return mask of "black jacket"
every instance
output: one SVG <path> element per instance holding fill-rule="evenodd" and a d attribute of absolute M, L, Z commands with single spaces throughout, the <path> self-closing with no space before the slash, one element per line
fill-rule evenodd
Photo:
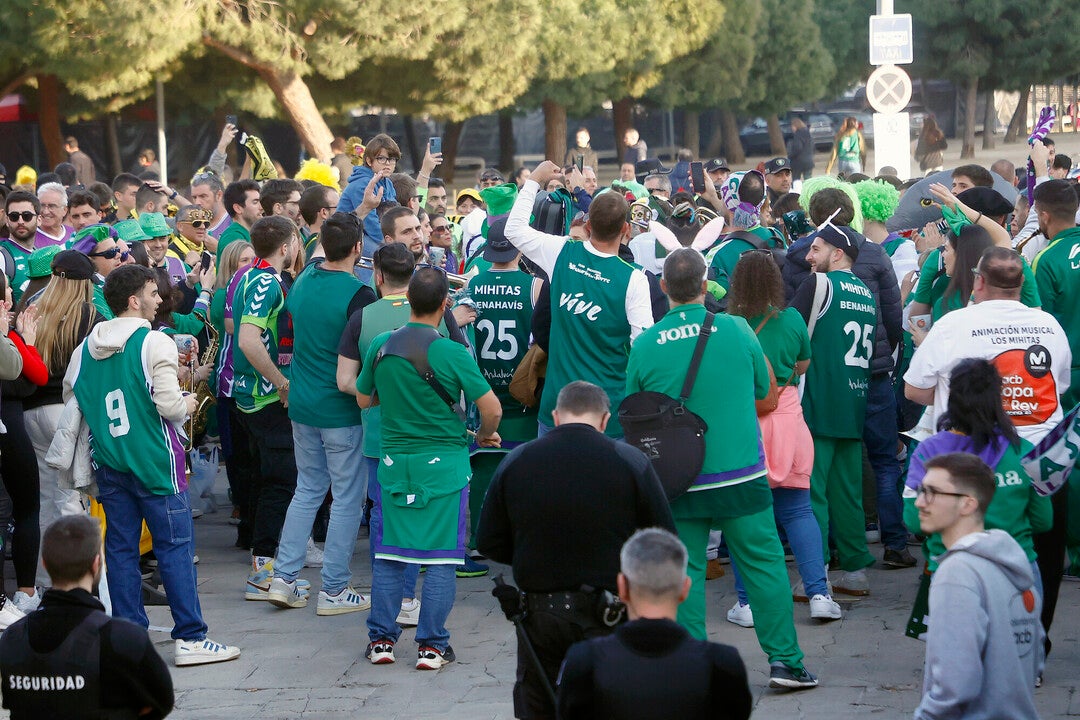
<path fill-rule="evenodd" d="M 113 618 L 102 629 L 100 635 L 100 659 L 101 709 L 134 708 L 137 713 L 146 707 L 148 713 L 139 717 L 150 719 L 163 718 L 171 712 L 174 702 L 173 683 L 167 666 L 154 647 L 146 630 L 126 620 Z M 74 628 L 92 613 L 104 613 L 104 607 L 85 590 L 76 589 L 69 591 L 49 590 L 44 593 L 39 609 L 18 622 L 28 623 L 30 646 L 38 653 L 48 653 L 56 649 Z M 6 680 L 5 659 L 0 655 L 0 668 Z"/>
<path fill-rule="evenodd" d="M 845 226 L 845 230 L 854 239 L 859 248 L 859 254 L 852 268 L 852 273 L 864 282 L 875 298 L 878 318 L 871 369 L 872 374 L 892 372 L 894 366 L 893 353 L 902 338 L 902 306 L 899 288 L 890 259 L 884 248 Z M 793 243 L 789 249 L 786 262 L 782 269 L 787 300 L 790 303 L 797 289 L 810 274 L 810 268 L 805 256 L 816 234 L 812 233 Z"/>
<path fill-rule="evenodd" d="M 515 580 L 524 592 L 578 591 L 583 585 L 615 591 L 620 549 L 625 541 L 638 529 L 658 526 L 675 532 L 669 504 L 651 463 L 641 451 L 625 443 L 612 440 L 587 424 L 566 424 L 513 450 L 499 465 L 486 495 L 477 530 L 478 550 L 488 558 L 512 566 Z"/>
<path fill-rule="evenodd" d="M 809 129 L 805 127 L 796 131 L 788 144 L 788 155 L 793 172 L 805 172 L 812 171 L 814 167 L 814 145 Z"/>

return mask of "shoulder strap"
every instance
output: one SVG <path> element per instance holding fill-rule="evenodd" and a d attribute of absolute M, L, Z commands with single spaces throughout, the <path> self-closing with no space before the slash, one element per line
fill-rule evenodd
<path fill-rule="evenodd" d="M 378 352 L 374 362 L 373 372 L 379 361 L 384 355 L 398 356 L 408 361 L 420 376 L 447 406 L 464 422 L 465 414 L 459 403 L 451 397 L 449 392 L 436 377 L 433 369 L 428 361 L 428 353 L 430 345 L 441 336 L 434 329 L 429 333 L 406 325 L 393 332 Z"/>
<path fill-rule="evenodd" d="M 756 234 L 745 230 L 735 230 L 725 236 L 725 240 L 737 239 L 742 240 L 750 244 L 756 249 L 768 249 L 766 241 Z"/>
<path fill-rule="evenodd" d="M 829 281 L 825 273 L 815 273 L 816 279 L 816 285 L 809 318 L 808 323 L 808 335 L 812 339 L 817 320 L 823 306 Z"/>
<path fill-rule="evenodd" d="M 767 323 L 775 314 L 775 313 L 771 307 L 765 315 L 754 331 L 755 335 L 758 335 L 761 330 Z"/>
<path fill-rule="evenodd" d="M 714 312 L 707 311 L 701 327 L 680 395 L 680 401 L 685 402 L 692 390 L 702 359 L 707 340 L 712 331 L 713 320 L 715 316 Z"/>

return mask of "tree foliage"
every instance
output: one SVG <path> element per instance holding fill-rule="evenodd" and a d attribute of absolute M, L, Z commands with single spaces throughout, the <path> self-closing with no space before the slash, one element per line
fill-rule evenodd
<path fill-rule="evenodd" d="M 833 74 L 826 84 L 827 95 L 838 95 L 865 78 L 869 73 L 868 55 L 869 51 L 869 38 L 868 25 L 869 17 L 876 12 L 876 0 L 815 0 L 812 16 L 820 32 L 821 42 L 833 60 Z"/>

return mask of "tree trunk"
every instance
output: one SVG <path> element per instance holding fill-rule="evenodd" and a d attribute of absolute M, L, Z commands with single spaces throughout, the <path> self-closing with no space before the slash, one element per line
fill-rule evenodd
<path fill-rule="evenodd" d="M 966 85 L 965 98 L 964 131 L 960 158 L 964 160 L 975 156 L 975 124 L 978 89 L 978 77 L 968 79 Z"/>
<path fill-rule="evenodd" d="M 16 90 L 33 76 L 30 72 L 26 72 L 3 77 L 0 81 L 0 98 L 12 93 Z"/>
<path fill-rule="evenodd" d="M 459 143 L 463 128 L 463 122 L 452 121 L 446 123 L 443 132 L 443 162 L 441 166 L 441 176 L 448 183 L 452 183 L 454 178 L 456 161 Z"/>
<path fill-rule="evenodd" d="M 106 158 L 111 169 L 111 176 L 115 176 L 123 172 L 123 169 L 118 136 L 117 121 L 117 117 L 115 113 L 110 113 L 105 116 L 105 130 Z"/>
<path fill-rule="evenodd" d="M 684 110 L 684 146 L 690 150 L 694 158 L 700 158 L 700 114 L 696 111 Z"/>
<path fill-rule="evenodd" d="M 774 113 L 767 116 L 767 125 L 770 143 L 770 148 L 774 156 L 782 156 L 786 155 L 786 149 L 781 128 L 780 127 L 778 116 Z"/>
<path fill-rule="evenodd" d="M 67 161 L 67 154 L 64 148 L 64 140 L 60 125 L 59 95 L 60 91 L 58 79 L 53 75 L 38 75 L 39 103 L 39 126 L 43 142 L 45 146 L 50 168 L 54 167 L 60 163 Z"/>
<path fill-rule="evenodd" d="M 1020 135 L 1026 132 L 1028 111 L 1028 107 L 1030 103 L 1031 87 L 1027 86 L 1021 90 L 1019 102 L 1010 121 L 1004 140 L 1005 143 L 1011 143 L 1015 142 L 1019 139 Z"/>
<path fill-rule="evenodd" d="M 627 130 L 633 127 L 633 120 L 632 116 L 633 106 L 633 102 L 632 98 L 627 97 L 616 101 L 613 105 L 613 125 L 615 138 L 616 158 L 617 164 L 621 164 L 625 151 L 624 137 Z"/>
<path fill-rule="evenodd" d="M 544 114 L 545 138 L 545 158 L 557 164 L 561 164 L 567 149 L 567 119 L 565 106 L 550 99 L 545 99 L 542 104 Z"/>
<path fill-rule="evenodd" d="M 984 127 L 982 143 L 982 149 L 993 149 L 996 147 L 995 138 L 995 133 L 997 122 L 997 115 L 994 103 L 994 89 L 985 90 L 984 96 L 985 100 L 984 117 Z"/>
<path fill-rule="evenodd" d="M 272 67 L 263 66 L 255 68 L 272 91 L 280 104 L 285 115 L 296 132 L 309 155 L 325 162 L 329 162 L 332 156 L 330 146 L 333 140 L 333 135 L 314 100 L 306 83 L 301 76 L 291 71 L 283 73 Z"/>
<path fill-rule="evenodd" d="M 723 132 L 721 126 L 717 124 L 705 148 L 704 157 L 711 158 L 718 156 L 722 154 Z"/>
<path fill-rule="evenodd" d="M 419 154 L 416 139 L 416 135 L 412 115 L 402 115 L 405 146 L 409 157 L 411 166 L 414 172 L 418 171 L 422 167 L 423 154 Z"/>
<path fill-rule="evenodd" d="M 499 166 L 502 171 L 508 173 L 507 180 L 516 171 L 514 159 L 516 147 L 513 124 L 513 110 L 502 110 L 498 116 L 499 138 Z"/>
<path fill-rule="evenodd" d="M 723 140 L 722 145 L 724 158 L 731 164 L 742 164 L 747 160 L 739 136 L 739 130 L 735 113 L 728 109 L 720 109 Z"/>

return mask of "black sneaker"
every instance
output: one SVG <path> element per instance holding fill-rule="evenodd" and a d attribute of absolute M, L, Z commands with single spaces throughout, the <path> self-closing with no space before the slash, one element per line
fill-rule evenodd
<path fill-rule="evenodd" d="M 373 664 L 389 664 L 394 663 L 396 659 L 394 653 L 394 641 L 384 638 L 369 643 L 365 655 Z"/>
<path fill-rule="evenodd" d="M 796 690 L 813 688 L 818 685 L 817 679 L 804 668 L 793 669 L 780 662 L 770 664 L 770 674 L 769 687 Z"/>
<path fill-rule="evenodd" d="M 917 565 L 917 560 L 905 546 L 903 549 L 899 550 L 886 549 L 884 552 L 883 563 L 886 568 L 896 569 L 901 568 L 910 568 Z"/>

